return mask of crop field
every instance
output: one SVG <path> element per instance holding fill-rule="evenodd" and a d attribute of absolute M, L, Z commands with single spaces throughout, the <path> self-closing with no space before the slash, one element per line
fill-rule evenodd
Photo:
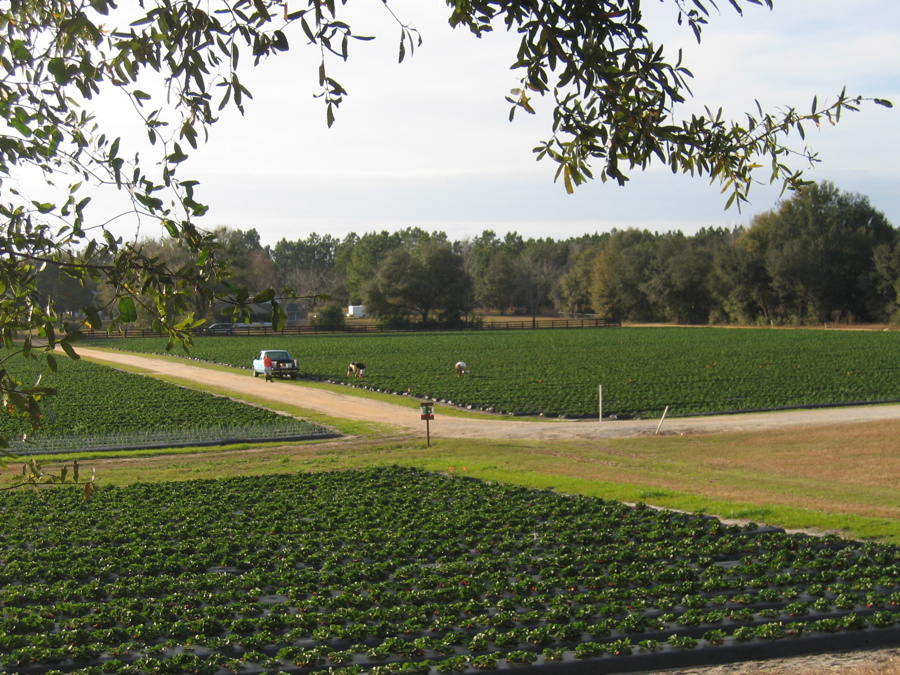
<path fill-rule="evenodd" d="M 47 450 L 45 440 L 52 445 L 62 438 L 71 438 L 76 446 L 85 447 L 85 443 L 103 443 L 104 438 L 118 438 L 117 445 L 124 439 L 163 436 L 173 442 L 180 438 L 207 441 L 230 436 L 235 429 L 250 435 L 253 429 L 265 430 L 264 435 L 287 433 L 294 435 L 323 433 L 324 429 L 315 425 L 234 401 L 86 362 L 59 358 L 57 373 L 49 373 L 37 363 L 19 358 L 9 361 L 5 366 L 25 382 L 32 384 L 43 371 L 42 385 L 57 387 L 59 391 L 45 408 L 41 429 L 32 433 L 27 419 L 0 415 L 0 434 L 13 437 L 27 432 L 34 445 L 14 446 L 14 450 Z"/>
<path fill-rule="evenodd" d="M 897 643 L 900 632 L 900 547 L 791 534 L 750 524 L 741 527 L 705 517 L 394 467 L 367 470 L 104 487 L 87 503 L 75 489 L 0 494 L 5 527 L 0 542 L 0 663 L 7 672 L 71 672 L 77 675 L 156 675 L 325 671 L 333 675 L 472 672 L 529 666 L 539 672 L 623 672 L 742 660 L 750 649 L 757 659 L 776 650 L 788 654 Z"/>
<path fill-rule="evenodd" d="M 301 377 L 356 384 L 380 391 L 422 396 L 490 412 L 571 417 L 596 416 L 599 409 L 598 387 L 602 385 L 603 414 L 624 417 L 657 417 L 669 405 L 670 415 L 692 415 L 708 413 L 900 400 L 900 332 L 683 328 L 607 328 L 589 329 L 463 333 L 196 338 L 192 358 L 249 368 L 251 358 L 262 348 L 288 349 L 301 363 Z M 100 345 L 136 351 L 163 352 L 164 342 L 159 339 L 106 339 Z M 353 360 L 367 364 L 365 383 L 346 378 L 347 364 Z M 458 359 L 467 362 L 472 373 L 459 379 L 452 369 Z"/>

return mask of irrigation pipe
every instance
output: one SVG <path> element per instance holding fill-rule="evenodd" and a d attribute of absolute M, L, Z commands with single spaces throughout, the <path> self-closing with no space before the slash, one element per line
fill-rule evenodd
<path fill-rule="evenodd" d="M 658 435 L 663 422 L 664 421 L 669 410 L 669 406 L 667 405 L 664 411 L 656 430 L 655 435 Z"/>

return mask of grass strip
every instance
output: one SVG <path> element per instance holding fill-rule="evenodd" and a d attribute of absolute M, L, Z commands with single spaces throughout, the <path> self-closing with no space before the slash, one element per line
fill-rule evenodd
<path fill-rule="evenodd" d="M 563 443 L 542 443 L 548 454 L 541 457 L 534 443 L 505 444 L 495 441 L 442 441 L 427 449 L 420 440 L 407 438 L 359 438 L 349 440 L 234 448 L 242 452 L 205 450 L 201 454 L 185 450 L 177 454 L 128 453 L 128 457 L 102 458 L 96 455 L 86 466 L 96 469 L 100 485 L 223 478 L 236 476 L 357 469 L 378 466 L 403 465 L 431 471 L 450 472 L 469 477 L 632 503 L 641 502 L 660 507 L 708 514 L 727 519 L 746 520 L 793 529 L 833 532 L 855 539 L 874 539 L 900 544 L 900 519 L 864 515 L 872 509 L 861 494 L 848 512 L 846 503 L 820 508 L 808 508 L 808 499 L 788 493 L 783 503 L 776 504 L 766 498 L 744 499 L 704 493 L 702 484 L 691 484 L 691 490 L 660 487 L 647 483 L 590 476 L 574 456 L 561 463 L 559 456 Z M 11 476 L 15 473 L 12 466 L 6 470 Z"/>

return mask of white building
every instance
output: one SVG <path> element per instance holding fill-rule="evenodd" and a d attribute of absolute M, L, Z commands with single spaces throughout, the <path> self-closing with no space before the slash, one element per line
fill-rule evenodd
<path fill-rule="evenodd" d="M 362 305 L 352 305 L 347 307 L 347 318 L 363 318 L 365 315 L 365 307 Z"/>

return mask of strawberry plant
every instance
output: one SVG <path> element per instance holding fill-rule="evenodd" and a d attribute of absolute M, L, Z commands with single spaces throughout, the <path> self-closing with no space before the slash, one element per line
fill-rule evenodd
<path fill-rule="evenodd" d="M 900 615 L 900 548 L 791 534 L 765 528 L 747 530 L 709 518 L 581 497 L 391 467 L 364 471 L 240 478 L 106 488 L 87 504 L 69 489 L 0 495 L 6 525 L 0 539 L 0 656 L 5 668 L 63 669 L 77 675 L 156 673 L 317 669 L 434 673 L 490 670 L 512 664 L 551 664 L 576 658 L 625 660 L 645 652 L 690 654 L 701 639 L 711 648 L 727 651 L 731 642 L 792 643 L 827 634 L 842 640 L 857 634 L 895 636 Z M 817 600 L 837 601 L 853 609 L 834 608 L 823 618 L 811 614 Z M 737 581 L 749 576 L 769 584 L 747 593 Z M 722 583 L 716 594 L 701 589 L 711 579 Z M 804 624 L 792 618 L 805 609 L 811 616 Z"/>
<path fill-rule="evenodd" d="M 34 452 L 102 447 L 107 444 L 126 445 L 131 441 L 138 444 L 156 441 L 175 443 L 191 441 L 200 442 L 239 437 L 250 437 L 255 431 L 262 436 L 292 434 L 322 434 L 326 430 L 310 423 L 283 416 L 262 408 L 239 403 L 229 398 L 212 395 L 87 362 L 58 359 L 57 373 L 44 373 L 42 382 L 59 390 L 43 414 L 41 428 L 33 433 L 27 420 L 6 415 L 0 416 L 0 435 L 17 436 L 28 435 L 29 444 L 14 444 L 12 449 Z M 32 380 L 39 375 L 38 364 L 23 360 L 8 363 L 7 367 L 23 380 Z"/>
<path fill-rule="evenodd" d="M 427 396 L 438 401 L 500 413 L 585 417 L 598 415 L 598 385 L 603 385 L 603 408 L 606 415 L 656 417 L 668 406 L 672 415 L 900 400 L 900 367 L 895 356 L 900 349 L 900 333 L 814 330 L 726 330 L 711 328 L 608 328 L 581 330 L 306 336 L 278 336 L 278 345 L 301 359 L 303 376 L 400 395 Z M 260 341 L 254 337 L 198 338 L 191 357 L 246 368 Z M 136 351 L 164 353 L 164 339 L 105 339 L 101 345 Z M 365 385 L 346 376 L 348 362 L 362 359 L 367 365 Z M 463 378 L 451 371 L 457 356 L 464 356 L 472 371 Z"/>

